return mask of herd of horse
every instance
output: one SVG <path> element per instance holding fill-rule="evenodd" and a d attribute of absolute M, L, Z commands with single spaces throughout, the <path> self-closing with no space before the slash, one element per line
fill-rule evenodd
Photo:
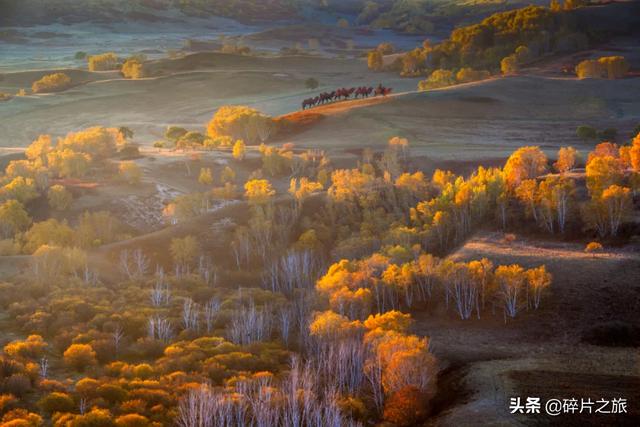
<path fill-rule="evenodd" d="M 380 84 L 377 88 L 372 87 L 362 86 L 361 87 L 343 88 L 337 89 L 331 92 L 322 92 L 316 97 L 305 99 L 302 103 L 302 109 L 312 108 L 316 106 L 338 101 L 347 100 L 354 96 L 354 99 L 363 98 L 367 98 L 370 96 L 387 96 L 392 92 L 392 88 L 385 87 Z"/>

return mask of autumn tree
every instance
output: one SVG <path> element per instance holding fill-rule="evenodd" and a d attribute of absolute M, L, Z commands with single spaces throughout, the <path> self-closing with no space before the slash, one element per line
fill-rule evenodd
<path fill-rule="evenodd" d="M 47 195 L 49 204 L 53 209 L 61 211 L 67 210 L 73 201 L 73 196 L 64 186 L 56 184 L 50 187 Z"/>
<path fill-rule="evenodd" d="M 424 392 L 421 392 L 417 387 L 411 386 L 407 386 L 392 393 L 385 403 L 383 415 L 383 419 L 398 426 L 410 426 L 417 425 L 426 418 L 427 412 L 427 398 Z"/>
<path fill-rule="evenodd" d="M 528 290 L 529 288 L 528 296 L 532 299 L 531 303 L 536 311 L 539 307 L 542 293 L 551 285 L 552 275 L 548 273 L 544 265 L 537 268 L 531 269 L 526 271 Z"/>
<path fill-rule="evenodd" d="M 631 212 L 632 204 L 631 189 L 617 185 L 611 185 L 600 192 L 602 193 L 595 193 L 592 197 L 591 201 L 585 206 L 583 213 L 586 223 L 596 230 L 600 237 L 612 236 L 616 237 L 622 224 L 627 220 Z"/>
<path fill-rule="evenodd" d="M 188 274 L 193 264 L 200 253 L 200 247 L 197 238 L 190 235 L 183 238 L 173 238 L 171 241 L 170 252 L 177 270 L 179 274 Z"/>
<path fill-rule="evenodd" d="M 515 318 L 522 304 L 523 293 L 526 291 L 525 286 L 526 274 L 524 269 L 520 266 L 515 264 L 508 266 L 499 266 L 495 272 L 495 279 L 499 289 L 499 294 L 503 304 L 505 319 L 505 323 L 507 317 Z"/>
<path fill-rule="evenodd" d="M 23 204 L 16 200 L 10 199 L 1 204 L 0 205 L 0 236 L 3 238 L 12 238 L 16 233 L 21 232 L 27 229 L 31 223 L 31 219 Z"/>
<path fill-rule="evenodd" d="M 629 69 L 628 61 L 623 56 L 608 56 L 595 59 L 584 60 L 577 65 L 575 71 L 579 79 L 590 78 L 601 78 L 616 79 L 623 78 L 627 73 Z"/>
<path fill-rule="evenodd" d="M 489 71 L 483 70 L 475 70 L 471 68 L 465 67 L 459 70 L 456 74 L 456 81 L 459 83 L 466 83 L 483 80 L 489 78 L 491 75 Z"/>
<path fill-rule="evenodd" d="M 79 219 L 75 229 L 74 244 L 83 248 L 87 248 L 113 242 L 119 237 L 118 234 L 121 230 L 122 225 L 113 215 L 106 211 L 95 211 L 91 212 L 87 211 L 82 214 Z"/>
<path fill-rule="evenodd" d="M 76 274 L 82 269 L 86 268 L 87 258 L 86 253 L 80 249 L 76 248 L 63 248 L 55 246 L 41 245 L 33 254 L 31 261 L 33 277 L 39 283 L 54 283 L 72 274 Z"/>
<path fill-rule="evenodd" d="M 304 177 L 299 180 L 295 178 L 291 178 L 289 192 L 295 199 L 299 208 L 301 208 L 304 200 L 312 194 L 323 190 L 323 187 L 320 183 L 311 181 L 308 178 Z"/>
<path fill-rule="evenodd" d="M 97 126 L 74 132 L 70 132 L 63 138 L 59 140 L 57 145 L 56 150 L 60 151 L 68 149 L 76 153 L 82 153 L 89 156 L 93 160 L 101 160 L 113 156 L 116 152 L 119 146 L 122 146 L 126 142 L 118 128 L 109 128 Z"/>
<path fill-rule="evenodd" d="M 274 176 L 282 175 L 288 172 L 292 169 L 294 159 L 293 152 L 285 147 L 279 149 L 273 146 L 267 146 L 263 144 L 258 147 L 261 155 L 263 168 L 269 175 Z"/>
<path fill-rule="evenodd" d="M 383 57 L 382 53 L 378 50 L 373 50 L 368 53 L 367 62 L 368 68 L 375 71 L 381 71 L 384 65 Z"/>
<path fill-rule="evenodd" d="M 41 165 L 46 165 L 47 159 L 47 154 L 51 151 L 52 147 L 52 140 L 50 135 L 41 135 L 35 140 L 26 148 L 25 153 L 26 158 L 36 164 Z"/>
<path fill-rule="evenodd" d="M 480 296 L 479 296 L 477 309 L 479 318 L 480 307 L 484 309 L 487 301 L 492 297 L 495 290 L 493 264 L 488 258 L 482 258 L 484 259 L 472 261 L 467 264 L 468 272 L 470 280 L 474 281 L 479 289 Z"/>
<path fill-rule="evenodd" d="M 564 233 L 571 214 L 574 209 L 576 189 L 575 181 L 569 179 L 549 177 L 540 185 L 540 192 L 545 203 L 551 205 L 549 210 L 555 218 L 560 233 Z"/>
<path fill-rule="evenodd" d="M 276 192 L 272 187 L 270 182 L 265 179 L 253 179 L 245 183 L 245 196 L 251 205 L 264 205 L 269 203 L 272 199 Z"/>
<path fill-rule="evenodd" d="M 275 129 L 274 121 L 269 117 L 252 108 L 244 106 L 223 106 L 217 110 L 207 128 L 207 133 L 210 138 L 215 138 L 221 136 L 228 136 L 236 140 L 240 139 L 248 143 L 253 144 L 260 142 L 265 142 L 271 135 Z"/>
<path fill-rule="evenodd" d="M 427 79 L 420 82 L 418 86 L 420 90 L 426 90 L 433 89 L 450 86 L 456 84 L 456 79 L 454 73 L 450 70 L 439 69 L 432 72 Z"/>
<path fill-rule="evenodd" d="M 200 171 L 198 178 L 198 182 L 203 185 L 211 185 L 213 182 L 213 177 L 211 168 L 201 168 Z"/>
<path fill-rule="evenodd" d="M 436 358 L 429 352 L 428 339 L 410 335 L 406 335 L 392 331 L 381 333 L 370 333 L 365 339 L 375 347 L 375 363 L 379 363 L 382 367 L 381 383 L 386 394 L 391 394 L 405 387 L 413 387 L 432 396 L 435 390 L 436 372 Z"/>
<path fill-rule="evenodd" d="M 42 245 L 67 246 L 71 246 L 73 241 L 73 231 L 66 222 L 67 221 L 60 222 L 54 219 L 51 219 L 33 224 L 31 228 L 25 233 L 25 252 L 32 253 Z"/>
<path fill-rule="evenodd" d="M 40 79 L 34 82 L 32 86 L 32 91 L 35 93 L 46 93 L 62 91 L 71 87 L 72 80 L 67 74 L 61 73 L 55 73 L 48 75 L 44 76 Z"/>
<path fill-rule="evenodd" d="M 520 184 L 524 180 L 533 179 L 545 173 L 547 166 L 547 156 L 541 151 L 539 147 L 531 146 L 526 146 L 518 149 L 510 156 L 505 165 L 504 170 L 507 182 L 510 186 L 514 187 Z"/>
<path fill-rule="evenodd" d="M 232 151 L 232 155 L 234 159 L 240 161 L 244 159 L 245 155 L 246 148 L 245 147 L 244 141 L 240 140 L 237 140 L 234 145 Z"/>
<path fill-rule="evenodd" d="M 392 310 L 384 313 L 371 314 L 363 323 L 364 327 L 371 331 L 377 330 L 386 331 L 407 332 L 413 321 L 412 320 L 410 315 L 396 310 Z"/>
<path fill-rule="evenodd" d="M 76 152 L 70 149 L 64 149 L 51 152 L 47 155 L 47 161 L 51 171 L 60 177 L 67 178 L 83 178 L 89 169 L 92 160 L 90 155 L 84 153 Z"/>
<path fill-rule="evenodd" d="M 45 396 L 38 401 L 38 405 L 43 412 L 49 415 L 51 415 L 57 412 L 65 413 L 74 411 L 76 406 L 71 396 L 66 393 L 54 391 Z"/>
<path fill-rule="evenodd" d="M 119 59 L 115 53 L 111 52 L 97 55 L 92 55 L 87 57 L 89 71 L 106 71 L 113 70 L 117 69 Z"/>
<path fill-rule="evenodd" d="M 512 54 L 503 58 L 500 62 L 500 69 L 502 74 L 506 75 L 513 74 L 518 72 L 520 67 L 516 55 Z"/>
<path fill-rule="evenodd" d="M 96 354 L 91 345 L 85 344 L 73 344 L 64 351 L 63 357 L 65 364 L 79 371 L 84 371 L 84 369 L 97 363 Z"/>
<path fill-rule="evenodd" d="M 144 66 L 143 62 L 138 58 L 131 58 L 126 60 L 122 66 L 121 71 L 124 77 L 128 79 L 137 79 L 145 77 Z"/>
<path fill-rule="evenodd" d="M 40 335 L 30 335 L 24 340 L 16 340 L 9 343 L 3 349 L 4 353 L 12 357 L 21 358 L 28 358 L 34 360 L 42 357 L 47 346 L 47 344 Z"/>
<path fill-rule="evenodd" d="M 558 152 L 558 156 L 557 160 L 554 164 L 555 169 L 560 173 L 564 174 L 572 170 L 576 165 L 579 155 L 576 149 L 572 147 L 561 147 Z"/>
<path fill-rule="evenodd" d="M 640 172 L 640 133 L 638 133 L 633 140 L 631 146 L 629 150 L 629 163 L 632 168 L 636 173 Z"/>
<path fill-rule="evenodd" d="M 406 53 L 402 57 L 402 68 L 401 75 L 406 76 L 415 76 L 425 69 L 427 54 L 426 50 L 420 48 L 416 48 Z"/>
<path fill-rule="evenodd" d="M 115 423 L 116 427 L 148 427 L 152 425 L 148 418 L 142 415 L 135 413 L 128 414 L 122 415 L 115 419 Z"/>
<path fill-rule="evenodd" d="M 234 170 L 228 166 L 225 166 L 221 172 L 220 175 L 220 182 L 224 184 L 231 183 L 236 180 L 236 174 Z"/>
<path fill-rule="evenodd" d="M 621 185 L 624 175 L 623 165 L 618 158 L 608 154 L 600 156 L 590 157 L 586 167 L 587 188 L 592 196 L 597 196 L 605 189 L 613 185 Z"/>
<path fill-rule="evenodd" d="M 309 326 L 309 329 L 312 336 L 325 340 L 332 340 L 357 335 L 362 329 L 362 324 L 358 321 L 352 321 L 347 317 L 329 310 L 321 313 L 316 313 L 312 321 Z"/>
<path fill-rule="evenodd" d="M 38 197 L 38 192 L 35 181 L 31 178 L 26 178 L 19 176 L 12 179 L 2 187 L 0 187 L 0 201 L 6 201 L 4 200 L 14 199 L 24 204 L 29 202 Z"/>

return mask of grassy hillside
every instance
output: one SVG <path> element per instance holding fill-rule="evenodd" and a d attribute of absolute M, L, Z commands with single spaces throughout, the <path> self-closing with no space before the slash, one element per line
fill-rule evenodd
<path fill-rule="evenodd" d="M 326 12 L 330 15 L 347 16 L 353 24 L 365 25 L 411 33 L 430 33 L 434 30 L 447 31 L 453 26 L 474 21 L 493 13 L 532 4 L 546 4 L 540 0 L 529 2 L 518 0 L 410 0 L 378 0 L 374 1 L 354 0 L 345 1 L 327 0 L 240 0 L 229 1 L 209 0 L 88 0 L 84 1 L 64 0 L 4 0 L 0 5 L 0 24 L 8 25 L 39 24 L 54 22 L 74 23 L 89 21 L 110 21 L 116 19 L 127 19 L 151 21 L 169 21 L 188 16 L 210 17 L 215 16 L 230 18 L 247 23 L 299 18 L 303 10 Z"/>
<path fill-rule="evenodd" d="M 271 0 L 261 1 L 249 0 L 221 1 L 199 0 L 109 0 L 102 1 L 92 0 L 81 1 L 65 0 L 5 0 L 0 5 L 0 23 L 8 25 L 57 22 L 72 23 L 91 21 L 111 21 L 119 19 L 128 19 L 152 21 L 173 20 L 181 16 L 218 16 L 236 19 L 243 22 L 264 21 L 292 18 L 297 10 L 295 2 L 284 0 Z"/>

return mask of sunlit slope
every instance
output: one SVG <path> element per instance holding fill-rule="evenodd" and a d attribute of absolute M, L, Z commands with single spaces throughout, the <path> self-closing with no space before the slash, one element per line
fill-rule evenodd
<path fill-rule="evenodd" d="M 640 92 L 640 79 L 626 79 L 617 81 L 562 79 L 542 77 L 501 77 L 487 81 L 467 84 L 440 90 L 396 95 L 388 102 L 354 108 L 344 108 L 334 113 L 325 113 L 327 117 L 296 137 L 296 143 L 305 147 L 322 147 L 329 150 L 339 150 L 370 147 L 382 148 L 390 137 L 400 134 L 412 140 L 412 153 L 443 160 L 498 158 L 505 157 L 517 147 L 525 145 L 539 145 L 546 149 L 555 150 L 561 145 L 572 144 L 582 149 L 592 148 L 593 142 L 584 143 L 575 136 L 576 127 L 583 124 L 610 126 L 615 123 L 623 135 L 634 127 L 640 116 L 640 107 L 634 94 Z"/>

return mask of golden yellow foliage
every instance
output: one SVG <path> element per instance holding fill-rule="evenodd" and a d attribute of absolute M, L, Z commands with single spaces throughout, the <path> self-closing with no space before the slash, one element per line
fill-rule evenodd
<path fill-rule="evenodd" d="M 290 184 L 289 193 L 295 198 L 299 205 L 301 205 L 305 198 L 306 198 L 313 193 L 318 192 L 323 190 L 323 186 L 318 182 L 314 182 L 305 177 L 301 177 L 299 181 L 295 178 L 291 178 Z"/>
<path fill-rule="evenodd" d="M 139 59 L 135 58 L 131 58 L 126 61 L 122 66 L 121 71 L 124 77 L 130 79 L 137 79 L 145 77 L 144 65 Z"/>
<path fill-rule="evenodd" d="M 72 82 L 71 78 L 67 75 L 63 73 L 55 73 L 53 74 L 47 75 L 32 84 L 32 91 L 35 93 L 43 93 L 56 92 L 64 90 L 70 87 Z"/>
<path fill-rule="evenodd" d="M 602 244 L 598 242 L 592 241 L 587 244 L 584 250 L 587 253 L 594 253 L 603 251 L 603 246 Z"/>
<path fill-rule="evenodd" d="M 578 154 L 577 150 L 572 147 L 561 147 L 558 152 L 558 158 L 554 166 L 559 173 L 565 173 L 571 171 L 576 165 Z"/>
<path fill-rule="evenodd" d="M 309 326 L 311 335 L 323 339 L 336 339 L 351 336 L 358 333 L 362 328 L 362 324 L 358 321 L 352 321 L 345 317 L 330 310 L 320 313 L 316 313 L 313 320 Z"/>
<path fill-rule="evenodd" d="M 518 186 L 524 180 L 536 178 L 546 172 L 547 166 L 547 156 L 536 146 L 526 146 L 518 149 L 510 156 L 505 165 L 504 170 L 506 181 L 512 188 Z"/>
<path fill-rule="evenodd" d="M 88 69 L 91 71 L 103 71 L 116 70 L 118 63 L 118 58 L 116 54 L 111 52 L 97 55 L 93 55 L 88 57 Z"/>
<path fill-rule="evenodd" d="M 13 341 L 6 345 L 3 350 L 8 356 L 15 357 L 36 359 L 42 356 L 47 346 L 47 344 L 40 335 L 30 335 L 24 340 L 19 340 Z"/>
<path fill-rule="evenodd" d="M 260 205 L 268 203 L 276 193 L 271 184 L 268 180 L 264 179 L 254 179 L 245 183 L 245 196 L 249 202 L 256 205 Z"/>
<path fill-rule="evenodd" d="M 50 135 L 41 135 L 27 147 L 25 151 L 25 154 L 28 159 L 34 162 L 39 162 L 40 165 L 46 165 L 47 159 L 47 155 L 51 148 L 52 141 Z"/>
<path fill-rule="evenodd" d="M 380 314 L 381 313 L 371 315 L 364 321 L 364 325 L 367 329 L 372 330 L 379 329 L 387 331 L 406 332 L 410 327 L 412 322 L 411 315 L 403 313 L 399 311 L 393 310 Z"/>
<path fill-rule="evenodd" d="M 240 140 L 237 140 L 234 145 L 232 151 L 232 155 L 234 159 L 240 161 L 244 159 L 246 150 L 244 141 Z"/>
<path fill-rule="evenodd" d="M 626 59 L 621 56 L 610 56 L 606 57 L 602 57 L 594 60 L 585 60 L 579 63 L 576 67 L 576 73 L 579 79 L 590 78 L 599 78 L 618 79 L 624 77 L 629 70 L 629 65 Z"/>
<path fill-rule="evenodd" d="M 456 81 L 459 83 L 465 83 L 477 81 L 486 79 L 491 76 L 489 72 L 485 70 L 475 70 L 471 68 L 461 68 L 456 74 Z"/>
<path fill-rule="evenodd" d="M 207 129 L 208 136 L 213 139 L 226 136 L 252 144 L 259 142 L 265 142 L 271 135 L 275 129 L 274 121 L 269 117 L 252 108 L 244 106 L 223 106 L 217 110 L 212 119 L 209 123 Z"/>
<path fill-rule="evenodd" d="M 96 354 L 91 345 L 85 344 L 73 344 L 67 348 L 63 354 L 63 357 L 65 364 L 79 371 L 83 371 L 86 367 L 97 364 Z"/>
<path fill-rule="evenodd" d="M 586 167 L 587 187 L 592 195 L 598 195 L 606 188 L 612 185 L 621 184 L 624 174 L 622 163 L 616 158 L 608 155 L 591 158 Z"/>
<path fill-rule="evenodd" d="M 12 238 L 17 233 L 26 230 L 31 223 L 31 219 L 23 204 L 18 201 L 13 199 L 10 199 L 0 205 L 0 237 L 5 238 Z"/>

